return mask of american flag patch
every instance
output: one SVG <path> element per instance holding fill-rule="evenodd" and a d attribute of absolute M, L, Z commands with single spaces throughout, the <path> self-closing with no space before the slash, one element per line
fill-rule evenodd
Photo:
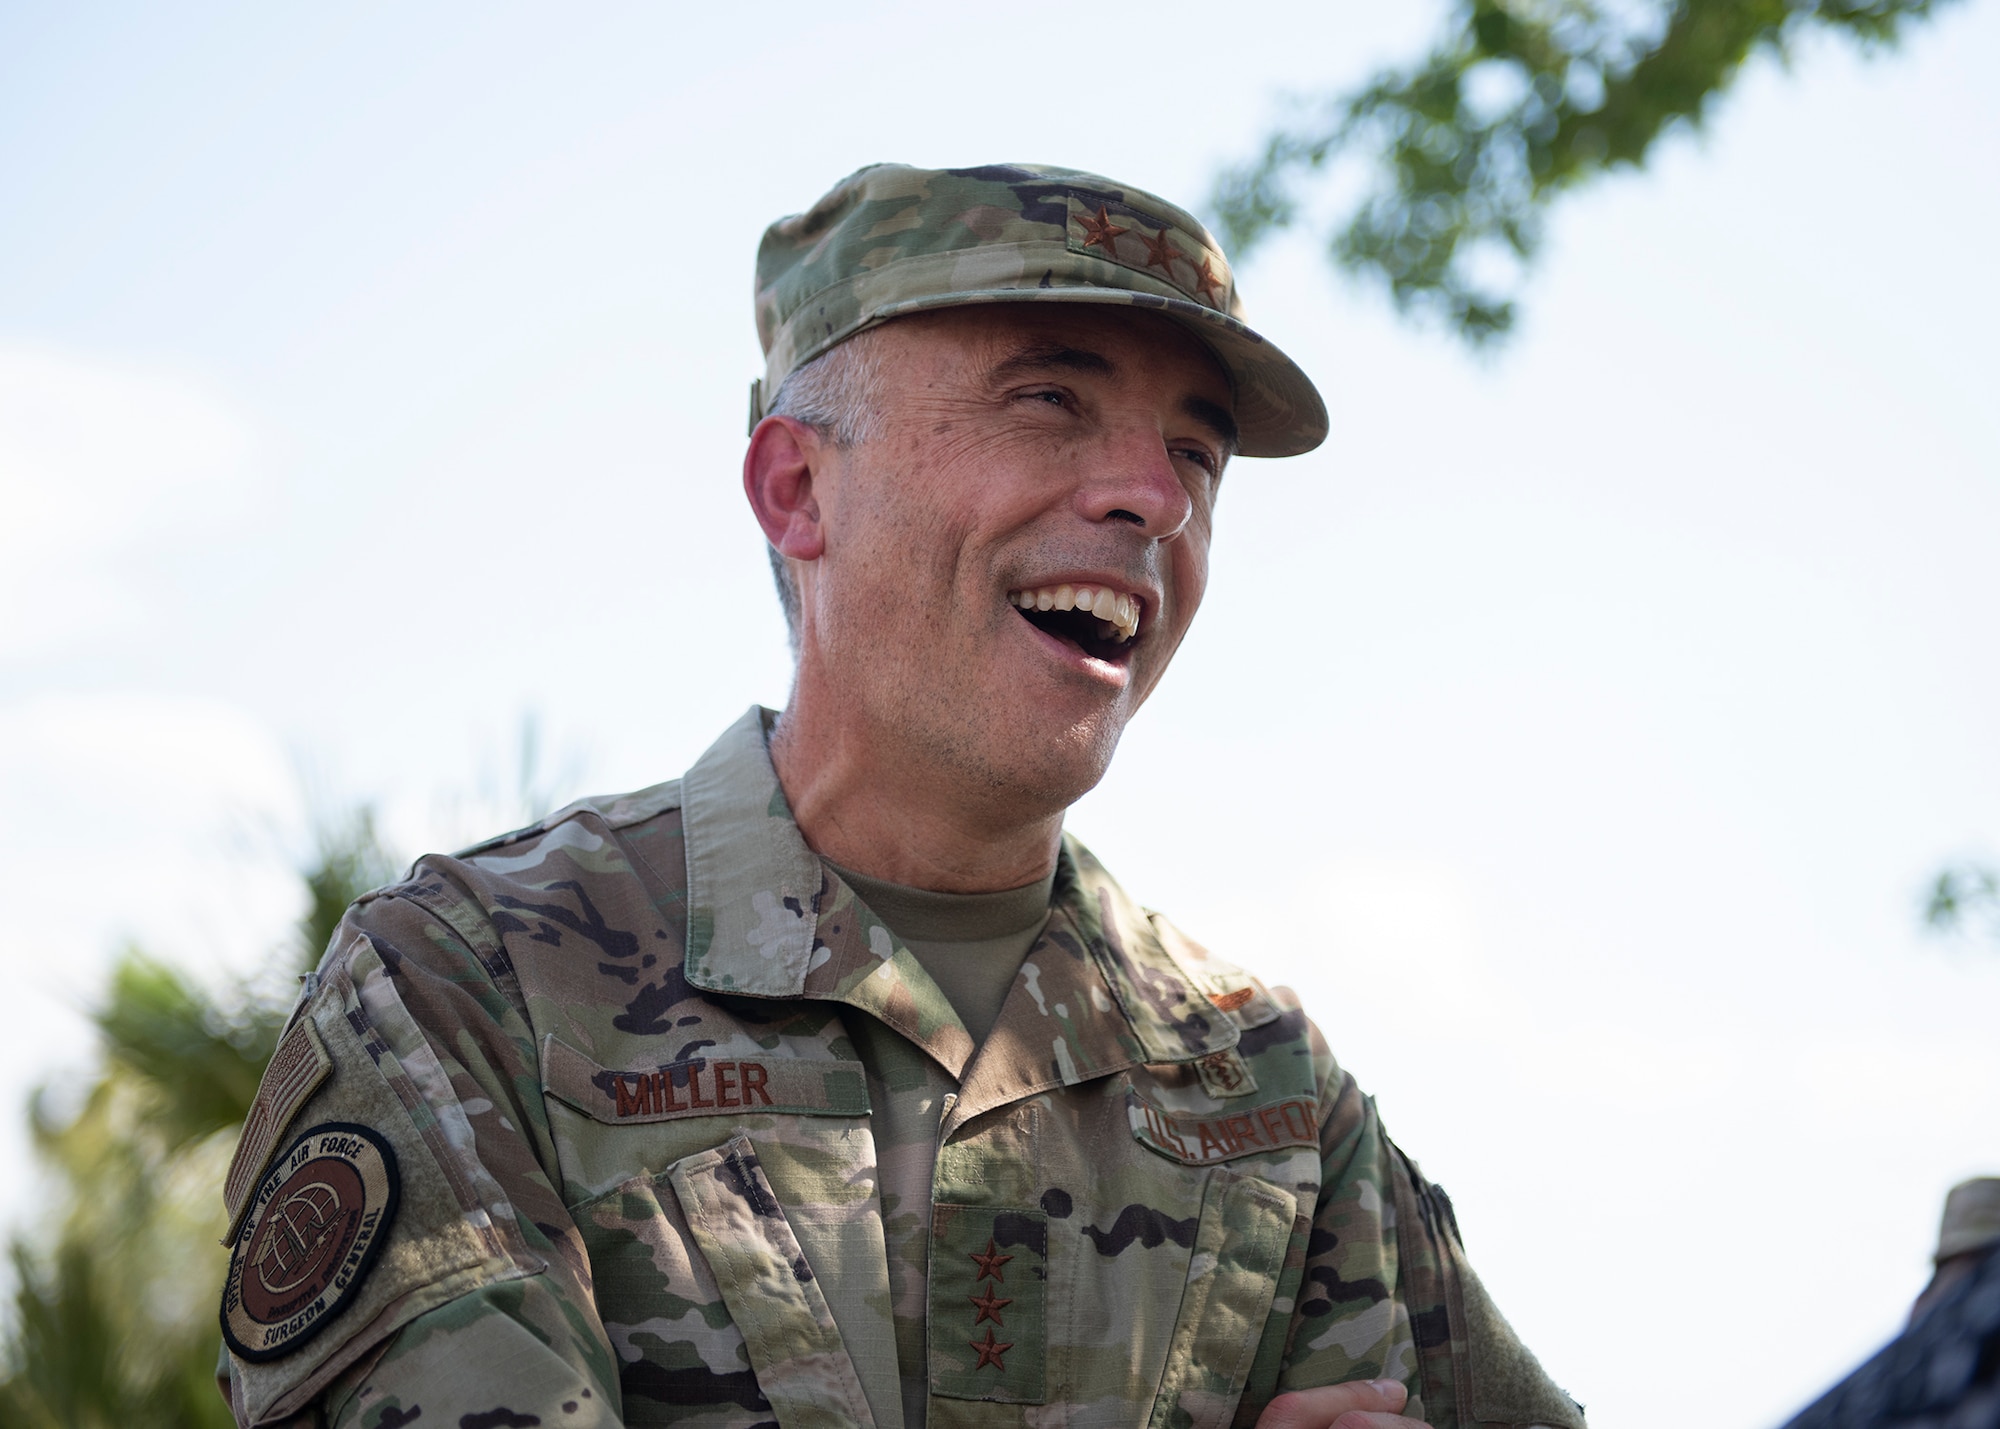
<path fill-rule="evenodd" d="M 230 1245 L 247 1205 L 249 1195 L 275 1144 L 302 1105 L 330 1074 L 333 1065 L 310 1016 L 302 1012 L 282 1037 L 263 1076 L 225 1180 L 224 1195 L 230 1230 L 222 1244 Z"/>

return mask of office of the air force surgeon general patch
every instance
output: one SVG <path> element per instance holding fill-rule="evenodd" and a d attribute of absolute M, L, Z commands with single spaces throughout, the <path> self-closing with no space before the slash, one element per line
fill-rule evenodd
<path fill-rule="evenodd" d="M 268 1361 L 294 1350 L 330 1323 L 363 1281 L 385 1241 L 397 1209 L 400 1185 L 394 1150 L 377 1133 L 359 1125 L 326 1122 L 305 1132 L 274 1160 L 256 1188 L 233 1246 L 222 1298 L 221 1329 L 230 1349 L 247 1361 Z"/>

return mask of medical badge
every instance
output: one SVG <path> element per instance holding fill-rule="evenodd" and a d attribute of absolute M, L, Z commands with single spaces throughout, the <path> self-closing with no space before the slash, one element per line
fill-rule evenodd
<path fill-rule="evenodd" d="M 233 1246 L 221 1309 L 222 1332 L 232 1351 L 247 1361 L 266 1361 L 290 1352 L 324 1329 L 357 1291 L 385 1241 L 397 1208 L 400 1181 L 393 1149 L 378 1133 L 356 1124 L 326 1123 L 309 1129 L 272 1163 L 254 1192 Z"/>

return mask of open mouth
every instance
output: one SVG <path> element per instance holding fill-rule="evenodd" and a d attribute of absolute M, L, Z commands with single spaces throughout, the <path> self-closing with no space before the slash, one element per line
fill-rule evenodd
<path fill-rule="evenodd" d="M 1142 606 L 1138 598 L 1100 587 L 1064 585 L 1022 589 L 1010 592 L 1008 598 L 1025 619 L 1045 633 L 1074 645 L 1089 657 L 1112 663 L 1123 663 L 1132 650 L 1142 617 Z"/>

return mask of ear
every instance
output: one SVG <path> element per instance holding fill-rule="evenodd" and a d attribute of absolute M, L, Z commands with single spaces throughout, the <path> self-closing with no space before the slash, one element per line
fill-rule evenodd
<path fill-rule="evenodd" d="M 744 462 L 743 477 L 745 493 L 762 530 L 773 547 L 787 558 L 806 561 L 817 559 L 826 547 L 814 481 L 815 470 L 825 458 L 827 448 L 815 429 L 787 416 L 770 416 L 761 421 L 752 434 Z"/>

